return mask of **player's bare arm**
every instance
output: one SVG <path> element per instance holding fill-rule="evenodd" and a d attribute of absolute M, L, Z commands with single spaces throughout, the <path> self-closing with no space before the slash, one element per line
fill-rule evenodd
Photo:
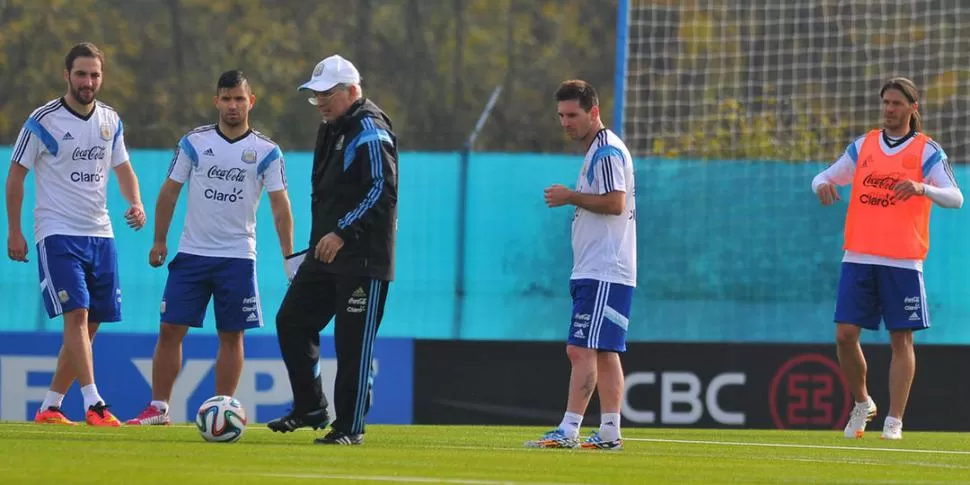
<path fill-rule="evenodd" d="M 571 190 L 564 186 L 556 184 L 545 189 L 545 201 L 550 208 L 570 204 L 595 213 L 610 215 L 621 215 L 625 208 L 625 191 L 613 191 L 602 195 L 581 193 Z"/>
<path fill-rule="evenodd" d="M 158 267 L 165 263 L 167 256 L 167 237 L 176 204 L 178 200 L 183 184 L 175 181 L 170 178 L 164 182 L 157 199 L 155 210 L 155 214 L 154 237 L 153 246 L 150 252 L 149 262 L 151 266 Z"/>
<path fill-rule="evenodd" d="M 290 202 L 286 190 L 268 192 L 275 226 L 279 239 L 281 250 L 284 257 L 291 255 L 293 252 L 293 221 Z"/>
<path fill-rule="evenodd" d="M 130 205 L 129 209 L 125 212 L 125 216 L 128 226 L 136 230 L 140 230 L 146 224 L 146 216 L 141 199 L 139 186 L 137 178 L 131 166 L 130 162 L 124 162 L 113 169 L 117 178 L 118 178 L 119 188 L 123 196 Z"/>
<path fill-rule="evenodd" d="M 18 163 L 10 163 L 6 185 L 6 201 L 8 221 L 8 256 L 11 260 L 23 262 L 27 262 L 28 245 L 22 232 L 21 221 L 22 204 L 24 195 L 24 183 L 28 170 Z"/>

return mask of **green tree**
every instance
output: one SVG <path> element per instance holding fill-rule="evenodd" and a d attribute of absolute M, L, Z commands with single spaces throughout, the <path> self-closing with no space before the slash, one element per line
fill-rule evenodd
<path fill-rule="evenodd" d="M 404 150 L 458 150 L 474 125 L 491 91 L 501 83 L 506 89 L 476 147 L 482 150 L 529 151 L 558 151 L 575 149 L 562 135 L 555 118 L 552 92 L 566 78 L 584 77 L 600 89 L 606 120 L 611 120 L 616 1 L 566 2 L 547 0 L 366 0 L 353 2 L 286 0 L 255 2 L 244 0 L 90 0 L 37 2 L 29 0 L 0 0 L 0 132 L 0 142 L 12 143 L 29 111 L 64 92 L 62 58 L 70 46 L 82 40 L 93 41 L 106 51 L 105 84 L 100 98 L 120 111 L 126 122 L 126 137 L 132 147 L 170 148 L 187 129 L 214 121 L 212 101 L 219 72 L 239 67 L 248 75 L 258 99 L 252 124 L 289 150 L 311 148 L 319 117 L 295 88 L 306 80 L 315 62 L 337 52 L 354 61 L 362 71 L 364 92 L 392 115 Z"/>

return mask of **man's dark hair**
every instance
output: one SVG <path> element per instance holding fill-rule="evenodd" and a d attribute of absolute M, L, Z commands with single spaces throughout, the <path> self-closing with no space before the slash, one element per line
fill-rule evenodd
<path fill-rule="evenodd" d="M 65 67 L 68 72 L 72 71 L 75 60 L 80 57 L 87 57 L 99 59 L 103 69 L 104 63 L 104 58 L 103 53 L 97 46 L 92 43 L 87 42 L 83 42 L 72 47 L 66 56 L 65 61 Z"/>
<path fill-rule="evenodd" d="M 223 89 L 231 89 L 245 84 L 248 90 L 248 80 L 240 69 L 227 71 L 221 74 L 217 82 L 217 93 Z"/>
<path fill-rule="evenodd" d="M 920 95 L 915 83 L 910 79 L 902 77 L 897 77 L 889 80 L 883 85 L 880 91 L 880 98 L 882 98 L 887 90 L 893 89 L 900 91 L 907 100 L 911 103 L 918 103 Z M 911 116 L 909 126 L 912 131 L 921 131 L 921 114 L 917 111 Z"/>
<path fill-rule="evenodd" d="M 593 106 L 598 106 L 599 103 L 597 91 L 587 82 L 580 80 L 567 80 L 562 83 L 556 92 L 556 102 L 575 100 L 578 101 L 580 106 L 585 112 L 589 112 Z"/>

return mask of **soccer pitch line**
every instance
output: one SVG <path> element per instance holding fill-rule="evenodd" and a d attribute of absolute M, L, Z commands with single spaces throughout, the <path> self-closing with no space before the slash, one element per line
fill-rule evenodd
<path fill-rule="evenodd" d="M 753 447 L 782 448 L 811 449 L 836 450 L 871 451 L 905 453 L 932 454 L 957 455 L 970 455 L 970 451 L 943 450 L 901 448 L 888 448 L 872 447 L 825 445 L 777 443 L 740 442 L 728 441 L 704 440 L 694 440 L 651 438 L 622 438 L 626 441 L 683 444 L 696 444 L 726 446 Z"/>
<path fill-rule="evenodd" d="M 461 485 L 572 485 L 559 482 L 554 483 L 510 481 L 467 479 L 453 479 L 433 477 L 405 476 L 356 475 L 317 474 L 309 473 L 290 474 L 286 473 L 249 473 L 248 476 L 259 476 L 269 478 L 312 479 L 317 480 L 321 479 L 355 481 L 382 481 L 400 483 L 439 483 Z"/>
<path fill-rule="evenodd" d="M 843 451 L 866 451 L 933 455 L 970 456 L 970 451 L 880 447 L 779 443 L 708 440 L 675 439 L 659 438 L 644 438 L 624 437 L 624 442 L 635 442 L 669 444 L 704 445 L 734 447 L 807 449 Z M 96 435 L 114 438 L 128 438 L 123 434 L 103 434 L 99 432 L 87 432 L 80 430 L 25 429 L 18 432 L 33 434 Z M 421 446 L 421 448 L 458 449 L 488 449 L 505 451 L 524 450 L 530 449 L 516 446 L 445 445 Z M 37 428 L 37 424 L 24 422 L 3 422 L 2 426 L 8 426 L 30 428 Z M 246 432 L 256 431 L 261 432 L 271 432 L 267 427 L 254 425 L 247 428 Z M 164 428 L 174 428 L 195 429 L 196 425 L 188 424 L 172 424 Z M 314 430 L 301 429 L 294 432 L 305 432 L 309 433 Z M 634 453 L 641 450 L 627 450 Z M 124 429 L 124 427 L 114 429 Z"/>

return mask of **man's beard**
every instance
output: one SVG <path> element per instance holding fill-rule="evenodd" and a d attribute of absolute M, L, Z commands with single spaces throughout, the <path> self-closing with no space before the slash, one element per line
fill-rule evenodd
<path fill-rule="evenodd" d="M 70 87 L 72 97 L 79 103 L 83 105 L 88 105 L 94 102 L 97 92 L 92 88 L 87 89 L 89 90 L 83 91 L 75 87 L 76 86 L 72 85 Z M 90 97 L 85 97 L 85 93 L 89 93 L 86 95 Z"/>

